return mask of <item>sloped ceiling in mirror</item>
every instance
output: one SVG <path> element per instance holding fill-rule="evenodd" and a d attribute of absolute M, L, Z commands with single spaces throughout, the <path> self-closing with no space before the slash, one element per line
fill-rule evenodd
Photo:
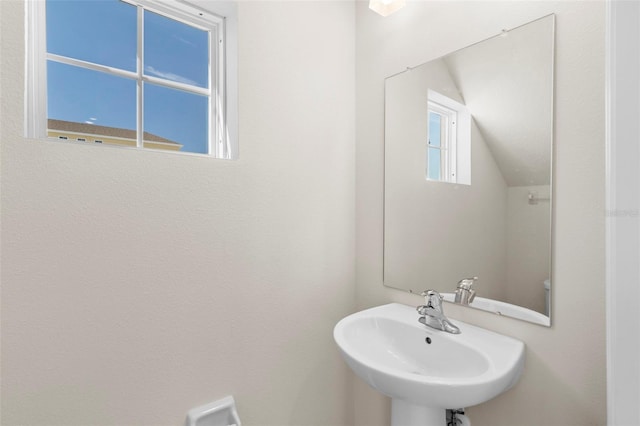
<path fill-rule="evenodd" d="M 550 181 L 551 145 L 548 139 L 552 131 L 552 120 L 551 107 L 553 94 L 547 89 L 551 86 L 553 59 L 548 53 L 553 41 L 552 28 L 553 20 L 542 19 L 479 44 L 472 49 L 464 49 L 446 56 L 444 60 L 470 112 L 483 135 L 508 186 L 548 185 Z"/>

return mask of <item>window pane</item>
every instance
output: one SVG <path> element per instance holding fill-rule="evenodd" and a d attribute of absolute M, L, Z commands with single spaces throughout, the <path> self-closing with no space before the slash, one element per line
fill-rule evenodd
<path fill-rule="evenodd" d="M 183 152 L 202 153 L 208 153 L 208 97 L 146 83 L 144 87 L 144 113 L 145 147 L 149 148 L 179 150 Z"/>
<path fill-rule="evenodd" d="M 135 146 L 136 112 L 136 85 L 135 81 L 48 60 L 47 102 L 49 125 L 48 135 L 55 137 L 66 136 L 69 140 L 83 138 L 88 142 L 97 140 L 107 143 Z M 84 135 L 94 135 L 89 137 Z"/>
<path fill-rule="evenodd" d="M 209 88 L 209 33 L 191 26 L 145 10 L 144 15 L 144 72 L 149 75 L 204 88 Z"/>
<path fill-rule="evenodd" d="M 427 157 L 428 157 L 427 174 L 427 178 L 431 180 L 441 180 L 441 151 L 438 149 L 429 147 Z"/>
<path fill-rule="evenodd" d="M 137 27 L 137 8 L 133 6 L 118 0 L 47 0 L 46 6 L 47 24 L 47 52 L 131 71 L 136 71 Z"/>
<path fill-rule="evenodd" d="M 429 110 L 428 135 L 429 145 L 432 146 L 439 147 L 441 140 L 441 128 L 442 116 L 439 114 Z"/>

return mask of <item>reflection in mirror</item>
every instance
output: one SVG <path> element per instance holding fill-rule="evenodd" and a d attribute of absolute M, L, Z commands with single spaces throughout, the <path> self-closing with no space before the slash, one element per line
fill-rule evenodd
<path fill-rule="evenodd" d="M 384 227 L 384 282 L 386 286 L 417 293 L 427 289 L 435 289 L 452 302 L 457 283 L 462 279 L 476 276 L 480 279 L 474 286 L 477 296 L 469 306 L 550 326 L 551 248 L 551 169 L 553 117 L 553 72 L 554 16 L 550 15 L 388 78 L 385 82 L 385 204 Z"/>

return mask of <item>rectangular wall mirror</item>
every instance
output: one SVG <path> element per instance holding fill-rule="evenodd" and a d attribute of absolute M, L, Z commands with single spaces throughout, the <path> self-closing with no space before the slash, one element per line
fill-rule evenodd
<path fill-rule="evenodd" d="M 458 281 L 471 277 L 479 278 L 474 286 L 477 294 L 471 307 L 549 326 L 551 307 L 552 178 L 554 15 L 549 15 L 385 79 L 385 185 L 384 218 L 384 285 L 418 294 L 427 289 L 435 289 L 452 302 Z"/>

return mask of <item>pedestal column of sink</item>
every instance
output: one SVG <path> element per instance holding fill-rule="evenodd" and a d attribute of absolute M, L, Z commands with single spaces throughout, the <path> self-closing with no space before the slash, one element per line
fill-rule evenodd
<path fill-rule="evenodd" d="M 446 410 L 441 408 L 436 408 L 423 406 L 410 403 L 400 399 L 392 398 L 391 426 L 446 426 Z"/>

